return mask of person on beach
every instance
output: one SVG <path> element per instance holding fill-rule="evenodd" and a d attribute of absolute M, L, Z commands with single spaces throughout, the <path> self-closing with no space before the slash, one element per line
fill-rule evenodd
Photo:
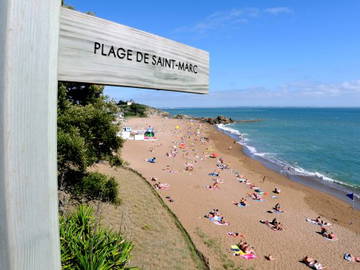
<path fill-rule="evenodd" d="M 152 157 L 154 158 L 149 158 L 147 161 L 150 163 L 156 163 L 156 157 Z"/>
<path fill-rule="evenodd" d="M 337 237 L 335 233 L 331 232 L 329 234 L 326 230 L 326 232 L 320 234 L 323 234 L 321 235 L 330 240 L 337 240 Z"/>
<path fill-rule="evenodd" d="M 270 255 L 265 256 L 265 259 L 269 261 L 274 261 L 275 259 L 272 255 L 268 254 Z"/>
<path fill-rule="evenodd" d="M 233 201 L 233 204 L 240 207 L 243 206 L 243 207 L 247 206 L 247 200 L 245 198 L 241 198 L 239 202 Z"/>
<path fill-rule="evenodd" d="M 278 194 L 280 194 L 281 190 L 279 188 L 275 187 L 273 191 L 273 193 Z"/>
<path fill-rule="evenodd" d="M 227 235 L 231 237 L 235 237 L 233 238 L 238 237 L 244 237 L 244 235 L 237 232 L 228 232 Z"/>
<path fill-rule="evenodd" d="M 271 225 L 275 225 L 274 226 L 278 224 L 278 222 L 276 218 L 274 218 L 270 223 Z"/>
<path fill-rule="evenodd" d="M 216 181 L 212 184 L 207 186 L 208 189 L 219 189 L 219 182 Z"/>
<path fill-rule="evenodd" d="M 280 209 L 280 204 L 278 203 L 277 202 L 273 208 L 273 211 L 280 213 L 283 213 L 284 211 Z"/>
<path fill-rule="evenodd" d="M 309 267 L 314 269 L 317 270 L 321 270 L 327 268 L 324 266 L 316 260 L 310 257 L 306 256 L 305 256 L 302 261 L 305 264 Z"/>
<path fill-rule="evenodd" d="M 254 192 L 255 193 L 250 193 L 248 194 L 250 198 L 251 197 L 253 200 L 258 200 L 259 201 L 264 200 L 262 198 L 258 193 Z"/>
<path fill-rule="evenodd" d="M 277 231 L 282 231 L 284 230 L 283 226 L 280 222 L 279 223 L 275 217 L 271 222 L 268 220 L 260 220 L 260 223 L 262 223 L 266 225 L 272 229 L 272 230 Z"/>
<path fill-rule="evenodd" d="M 246 183 L 244 184 L 248 183 L 248 180 L 245 176 L 239 175 L 237 177 L 236 175 L 236 180 L 240 182 L 241 183 Z"/>
<path fill-rule="evenodd" d="M 255 253 L 254 248 L 255 247 L 250 247 L 250 245 L 245 241 L 241 241 L 237 244 L 240 249 L 244 252 L 248 254 Z"/>
<path fill-rule="evenodd" d="M 345 253 L 344 255 L 344 259 L 351 262 L 359 262 L 360 264 L 360 256 L 356 257 L 352 255 L 349 253 Z"/>

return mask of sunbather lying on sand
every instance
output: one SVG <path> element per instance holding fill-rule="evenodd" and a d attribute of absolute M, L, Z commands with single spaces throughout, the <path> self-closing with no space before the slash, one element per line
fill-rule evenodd
<path fill-rule="evenodd" d="M 344 255 L 344 259 L 351 262 L 359 262 L 360 264 L 360 256 L 357 257 L 353 256 L 349 253 L 345 253 Z"/>
<path fill-rule="evenodd" d="M 248 183 L 248 179 L 246 177 L 242 176 L 236 176 L 236 180 L 237 180 L 241 183 Z"/>
<path fill-rule="evenodd" d="M 157 183 L 156 183 L 153 185 L 155 189 L 165 190 L 170 188 L 170 185 L 166 183 L 163 183 L 159 182 Z"/>
<path fill-rule="evenodd" d="M 318 216 L 315 220 L 319 225 L 327 226 L 331 225 L 331 224 L 327 222 L 320 218 L 322 217 Z"/>
<path fill-rule="evenodd" d="M 209 219 L 209 220 L 215 224 L 220 225 L 229 225 L 229 223 L 225 221 L 223 216 L 219 213 L 218 209 L 214 209 L 211 211 L 206 215 L 204 217 Z"/>
<path fill-rule="evenodd" d="M 264 199 L 257 193 L 255 192 L 253 193 L 248 193 L 248 196 L 252 198 L 253 200 L 257 200 L 260 201 Z"/>
<path fill-rule="evenodd" d="M 316 260 L 310 257 L 307 256 L 303 258 L 302 262 L 308 266 L 309 267 L 316 270 L 321 270 L 327 268 L 324 266 Z"/>
<path fill-rule="evenodd" d="M 281 223 L 276 220 L 276 218 L 274 218 L 271 222 L 268 220 L 260 220 L 260 224 L 261 223 L 265 224 L 273 230 L 276 231 L 280 231 L 284 230 L 284 229 Z"/>
<path fill-rule="evenodd" d="M 156 163 L 156 157 L 151 158 L 147 159 L 147 162 L 152 163 Z"/>
<path fill-rule="evenodd" d="M 245 198 L 241 198 L 239 202 L 233 201 L 233 204 L 240 207 L 243 207 L 248 205 L 247 200 Z"/>
<path fill-rule="evenodd" d="M 323 227 L 322 226 L 320 234 L 324 237 L 330 240 L 337 240 L 337 236 L 332 232 L 327 232 L 329 231 L 325 228 Z"/>
<path fill-rule="evenodd" d="M 220 188 L 219 187 L 219 183 L 218 182 L 214 182 L 213 184 L 205 186 L 209 189 L 213 189 L 212 190 Z"/>
<path fill-rule="evenodd" d="M 213 176 L 218 177 L 219 176 L 219 172 L 214 171 L 214 172 L 209 173 L 209 176 Z"/>
<path fill-rule="evenodd" d="M 308 222 L 322 226 L 328 226 L 332 225 L 332 224 L 323 220 L 322 220 L 320 216 L 319 216 L 315 219 L 306 218 L 307 223 Z"/>
<path fill-rule="evenodd" d="M 255 247 L 250 247 L 250 245 L 245 241 L 241 241 L 237 244 L 241 251 L 242 250 L 244 252 L 249 254 L 250 253 L 255 253 L 254 248 Z"/>
<path fill-rule="evenodd" d="M 275 204 L 275 205 L 272 210 L 271 210 L 267 212 L 276 213 L 284 213 L 284 211 L 280 209 L 280 204 L 279 203 Z"/>
<path fill-rule="evenodd" d="M 227 235 L 231 237 L 235 237 L 233 238 L 238 237 L 244 237 L 244 235 L 237 232 L 228 232 Z"/>
<path fill-rule="evenodd" d="M 170 202 L 174 202 L 174 200 L 169 196 L 164 197 Z"/>

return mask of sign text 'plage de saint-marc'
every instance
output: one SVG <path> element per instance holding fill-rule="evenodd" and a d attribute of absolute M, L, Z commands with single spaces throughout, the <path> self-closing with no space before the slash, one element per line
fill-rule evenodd
<path fill-rule="evenodd" d="M 113 45 L 109 46 L 98 42 L 94 42 L 94 54 L 100 54 L 103 56 L 113 57 L 117 58 L 121 60 L 130 61 L 135 61 L 139 63 L 150 64 L 154 66 L 164 67 L 171 69 L 176 69 L 180 71 L 184 71 L 191 72 L 197 75 L 198 71 L 198 66 L 195 64 L 182 62 L 177 60 L 150 54 L 145 52 L 138 51 L 134 51 L 130 49 L 121 48 L 121 47 L 117 48 Z"/>
<path fill-rule="evenodd" d="M 113 85 L 179 91 L 198 93 L 208 93 L 209 57 L 207 52 L 167 39 L 135 29 L 71 10 L 61 8 L 59 50 L 59 63 L 58 80 L 94 83 L 108 85 Z"/>

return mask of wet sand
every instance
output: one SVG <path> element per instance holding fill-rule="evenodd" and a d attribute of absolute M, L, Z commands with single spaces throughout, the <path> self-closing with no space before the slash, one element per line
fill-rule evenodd
<path fill-rule="evenodd" d="M 211 269 L 223 269 L 223 256 L 214 250 L 220 250 L 237 265 L 259 269 L 310 269 L 299 261 L 306 255 L 312 256 L 330 269 L 359 269 L 360 263 L 348 263 L 342 258 L 345 251 L 360 257 L 360 212 L 352 209 L 348 204 L 332 196 L 290 180 L 282 175 L 267 168 L 258 161 L 254 160 L 243 154 L 241 146 L 211 126 L 194 121 L 151 117 L 131 119 L 124 125 L 143 130 L 149 125 L 155 128 L 157 141 L 127 141 L 122 151 L 122 158 L 129 163 L 129 166 L 141 173 L 151 183 L 151 177 L 155 177 L 162 183 L 168 183 L 171 187 L 167 190 L 158 190 L 160 195 L 178 217 L 198 248 L 209 258 Z M 230 245 L 237 243 L 240 239 L 228 237 L 226 232 L 239 232 L 245 235 L 246 241 L 255 248 L 257 259 L 247 260 L 232 255 Z M 217 158 L 208 158 L 210 153 L 217 153 L 230 168 L 220 171 L 220 178 L 225 182 L 219 185 L 219 189 L 210 190 L 205 187 L 214 182 L 208 174 L 216 169 Z M 337 235 L 340 240 L 334 241 L 327 240 L 319 234 L 320 226 L 311 224 L 305 221 L 306 217 L 315 218 L 319 215 L 333 225 L 328 229 Z M 252 183 L 267 193 L 262 202 L 254 201 L 246 195 L 254 190 L 236 180 L 235 171 L 245 176 Z M 226 221 L 230 222 L 229 226 L 215 225 L 203 216 L 214 208 L 219 209 Z M 284 226 L 285 231 L 274 231 L 258 221 L 262 219 L 272 220 L 275 216 Z M 233 205 L 232 201 L 238 200 L 245 196 L 250 205 L 242 208 Z M 277 202 L 286 213 L 278 214 L 268 213 Z M 186 162 L 194 164 L 194 170 L 190 172 L 185 170 Z M 172 150 L 177 149 L 176 157 L 167 157 L 166 153 Z M 263 258 L 270 253 L 277 259 L 270 262 Z M 282 192 L 278 195 L 271 193 L 276 185 Z M 157 162 L 153 164 L 145 161 L 152 157 L 157 157 Z M 213 240 L 211 246 L 208 241 L 204 241 L 204 235 Z M 200 137 L 207 137 L 209 142 L 201 142 Z M 165 196 L 170 196 L 175 202 L 170 202 Z M 180 143 L 184 143 L 184 149 L 179 148 Z M 215 242 L 218 248 L 214 248 Z"/>

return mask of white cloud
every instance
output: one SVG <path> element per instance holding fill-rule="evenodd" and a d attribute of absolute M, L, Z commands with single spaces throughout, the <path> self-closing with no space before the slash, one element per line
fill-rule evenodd
<path fill-rule="evenodd" d="M 257 8 L 253 8 L 233 9 L 225 11 L 218 11 L 211 14 L 199 22 L 191 26 L 183 26 L 176 29 L 175 28 L 175 32 L 193 32 L 202 33 L 214 30 L 232 26 L 249 22 L 249 21 L 258 17 L 264 14 L 276 15 L 290 13 L 294 12 L 290 8 L 284 7 L 274 7 L 272 8 L 261 9 Z"/>
<path fill-rule="evenodd" d="M 255 87 L 243 89 L 235 89 L 224 91 L 210 91 L 208 95 L 197 95 L 191 94 L 159 91 L 139 90 L 132 90 L 131 94 L 126 97 L 122 96 L 122 98 L 133 98 L 138 102 L 148 104 L 157 107 L 206 107 L 249 106 L 341 106 L 348 107 L 355 106 L 360 107 L 360 80 L 349 81 L 337 83 L 330 83 L 312 82 L 306 81 L 289 83 L 273 89 L 262 87 Z M 115 90 L 119 93 L 123 93 L 123 91 Z M 108 91 L 107 94 L 112 95 Z"/>
<path fill-rule="evenodd" d="M 264 13 L 268 13 L 273 15 L 286 14 L 290 14 L 294 12 L 289 8 L 287 7 L 274 7 L 272 8 L 268 8 L 264 9 Z"/>

